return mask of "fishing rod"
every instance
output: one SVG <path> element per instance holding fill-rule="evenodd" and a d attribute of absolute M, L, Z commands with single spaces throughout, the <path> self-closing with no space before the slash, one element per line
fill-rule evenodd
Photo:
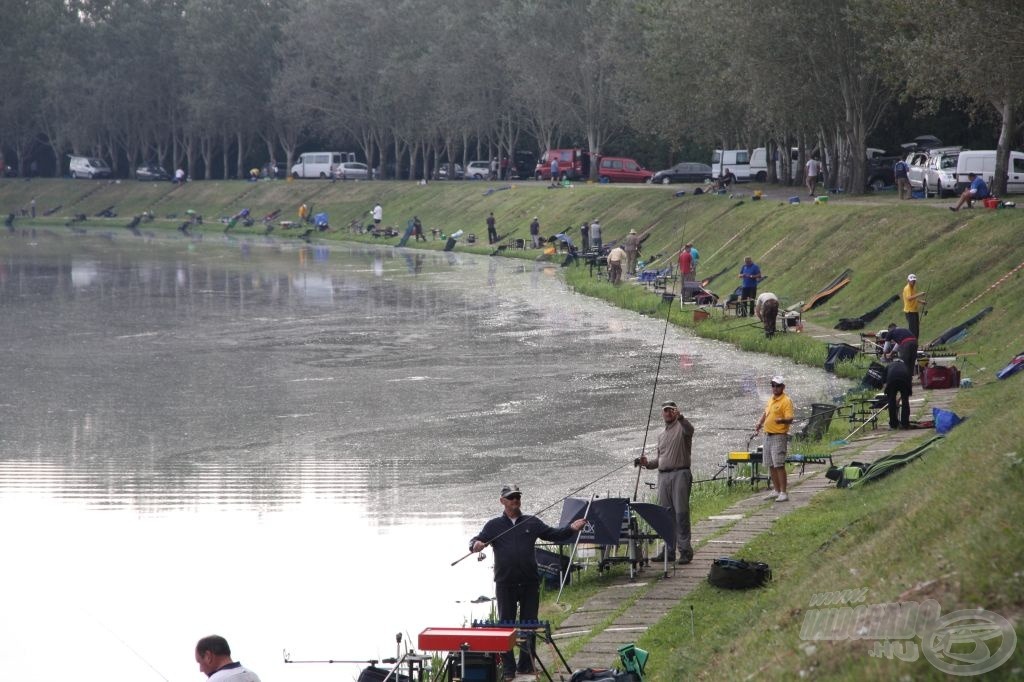
<path fill-rule="evenodd" d="M 535 519 L 541 514 L 575 494 L 589 487 L 613 474 L 627 466 L 632 465 L 632 462 L 627 462 L 608 471 L 600 476 L 568 493 L 552 503 L 538 511 L 530 515 L 530 519 Z M 497 535 L 488 542 L 484 543 L 484 548 L 492 545 L 494 541 L 520 526 L 516 524 L 503 531 Z M 479 552 L 471 551 L 451 563 L 451 566 L 454 566 L 470 556 L 482 553 L 482 548 Z"/>
<path fill-rule="evenodd" d="M 656 394 L 664 352 L 665 345 L 673 306 L 669 301 L 667 308 L 665 323 L 663 330 L 663 337 L 660 346 L 656 371 L 652 388 L 648 414 L 643 441 L 640 452 L 642 458 L 646 450 L 646 444 L 648 439 Z M 642 473 L 645 467 L 641 466 L 637 463 L 637 475 L 633 498 L 634 503 L 638 498 L 639 486 Z M 685 245 L 685 237 L 680 236 L 680 243 L 679 252 L 681 252 Z M 681 282 L 681 296 L 683 292 L 684 285 Z"/>
<path fill-rule="evenodd" d="M 577 534 L 575 542 L 569 556 L 568 567 L 562 577 L 558 594 L 555 601 L 555 605 L 559 603 L 565 584 L 572 569 L 572 562 L 575 555 L 584 529 L 582 527 Z M 595 498 L 596 494 L 592 493 L 591 497 L 583 514 L 583 518 L 587 518 L 591 506 Z"/>
<path fill-rule="evenodd" d="M 663 331 L 663 336 L 659 353 L 655 376 L 650 398 L 649 411 L 644 436 L 640 452 L 642 457 L 646 449 L 646 444 L 648 439 L 659 377 L 663 357 L 666 338 L 673 306 L 669 302 L 667 308 L 666 319 Z M 642 472 L 644 467 L 637 465 L 637 476 L 633 498 L 634 503 L 638 498 L 639 485 Z"/>

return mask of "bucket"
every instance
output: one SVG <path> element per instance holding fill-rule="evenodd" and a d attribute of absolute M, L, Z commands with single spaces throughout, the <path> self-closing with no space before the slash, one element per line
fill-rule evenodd
<path fill-rule="evenodd" d="M 983 199 L 983 204 L 985 208 L 992 209 L 998 208 L 999 204 L 999 200 L 992 197 L 987 198 Z"/>
<path fill-rule="evenodd" d="M 924 199 L 926 198 L 924 190 L 911 190 L 911 199 Z"/>
<path fill-rule="evenodd" d="M 694 323 L 699 323 L 710 318 L 711 314 L 707 311 L 698 309 L 693 311 L 693 319 Z"/>
<path fill-rule="evenodd" d="M 826 195 L 820 195 L 822 196 L 817 196 L 813 199 L 815 204 L 820 204 L 827 203 L 828 201 L 828 196 Z"/>

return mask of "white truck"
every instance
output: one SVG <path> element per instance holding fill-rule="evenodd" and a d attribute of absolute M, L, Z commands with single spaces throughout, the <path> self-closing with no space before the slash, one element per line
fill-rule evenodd
<path fill-rule="evenodd" d="M 330 178 L 342 163 L 355 162 L 356 158 L 355 154 L 350 152 L 307 152 L 300 155 L 297 161 L 291 168 L 291 174 L 293 178 Z"/>
<path fill-rule="evenodd" d="M 956 192 L 961 192 L 971 184 L 967 174 L 972 172 L 981 177 L 991 188 L 993 183 L 996 161 L 996 150 L 967 150 L 961 151 L 957 160 L 956 173 Z M 1007 193 L 1024 193 L 1024 152 L 1018 151 L 1010 151 L 1009 155 L 1007 173 Z"/>
<path fill-rule="evenodd" d="M 738 182 L 746 182 L 751 181 L 764 182 L 767 177 L 766 151 L 763 146 L 750 151 L 746 149 L 714 150 L 711 163 L 713 178 L 718 179 L 724 174 L 726 169 L 730 169 Z"/>

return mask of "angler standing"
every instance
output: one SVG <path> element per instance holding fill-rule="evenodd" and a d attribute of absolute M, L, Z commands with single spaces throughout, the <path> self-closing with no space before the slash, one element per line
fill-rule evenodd
<path fill-rule="evenodd" d="M 772 395 L 755 429 L 755 436 L 763 427 L 765 431 L 765 439 L 763 445 L 763 461 L 769 468 L 769 472 L 774 492 L 765 499 L 774 499 L 778 502 L 788 501 L 785 461 L 788 451 L 788 442 L 790 426 L 794 420 L 794 408 L 791 399 L 784 393 L 785 385 L 783 377 L 775 374 L 771 379 Z"/>
<path fill-rule="evenodd" d="M 534 546 L 537 541 L 562 542 L 570 539 L 586 525 L 586 519 L 577 519 L 564 528 L 552 528 L 536 517 L 521 513 L 521 493 L 518 486 L 506 486 L 501 489 L 500 501 L 505 513 L 485 523 L 483 528 L 470 542 L 470 552 L 478 553 L 490 545 L 494 551 L 494 570 L 498 617 L 502 621 L 533 621 L 538 619 L 540 579 L 538 573 Z M 530 635 L 520 648 L 517 672 L 530 673 L 534 672 L 533 661 L 534 641 Z M 504 678 L 509 681 L 516 676 L 517 666 L 513 651 L 509 651 L 503 656 Z"/>
<path fill-rule="evenodd" d="M 667 557 L 669 561 L 675 561 L 678 548 L 678 563 L 687 564 L 692 561 L 693 555 L 691 532 L 689 499 L 692 486 L 691 455 L 694 426 L 683 417 L 675 401 L 665 401 L 662 405 L 662 414 L 666 428 L 658 437 L 656 453 L 652 460 L 643 455 L 635 463 L 648 469 L 658 469 L 658 483 L 659 505 L 669 509 L 675 521 L 676 531 L 674 538 L 666 538 L 665 548 L 661 555 L 653 557 L 653 561 L 663 561 Z"/>

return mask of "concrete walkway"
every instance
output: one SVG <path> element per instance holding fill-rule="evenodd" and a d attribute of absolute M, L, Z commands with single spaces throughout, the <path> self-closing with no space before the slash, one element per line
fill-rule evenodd
<path fill-rule="evenodd" d="M 663 575 L 660 564 L 645 567 L 635 581 L 625 576 L 617 578 L 600 592 L 576 607 L 553 636 L 560 649 L 582 638 L 583 646 L 568 660 L 572 670 L 618 666 L 618 647 L 635 641 L 707 579 L 713 560 L 722 556 L 735 555 L 750 541 L 770 528 L 777 519 L 809 504 L 812 497 L 836 486 L 824 476 L 827 465 L 808 465 L 803 476 L 791 474 L 789 478 L 789 502 L 766 501 L 763 488 L 717 515 L 699 522 L 693 526 L 694 560 L 686 566 L 670 565 L 667 577 Z M 831 452 L 837 465 L 854 460 L 870 462 L 901 449 L 906 441 L 933 433 L 925 430 L 888 430 L 887 415 L 884 411 L 879 417 L 878 428 L 865 426 L 850 443 Z M 915 382 L 911 403 L 913 420 L 931 419 L 932 407 L 948 409 L 956 395 L 956 390 L 924 390 Z M 844 342 L 860 347 L 859 333 L 841 332 L 805 324 L 805 332 L 833 343 Z M 569 676 L 551 648 L 538 641 L 538 654 L 556 681 Z M 519 676 L 523 681 L 534 677 Z"/>

